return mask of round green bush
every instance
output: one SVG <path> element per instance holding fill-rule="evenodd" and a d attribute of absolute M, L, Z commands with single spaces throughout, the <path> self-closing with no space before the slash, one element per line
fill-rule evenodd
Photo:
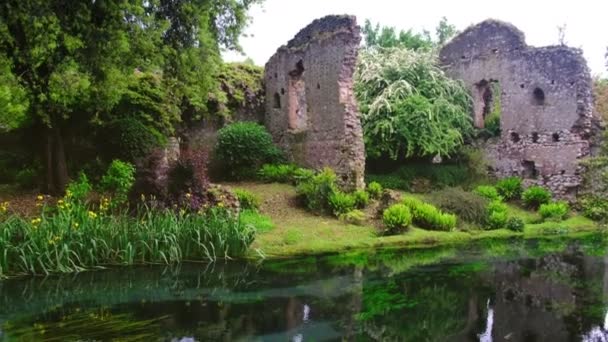
<path fill-rule="evenodd" d="M 335 191 L 330 195 L 328 200 L 331 208 L 335 216 L 339 216 L 343 214 L 347 213 L 355 209 L 356 204 L 356 200 L 354 196 L 350 194 L 344 193 L 339 191 Z"/>
<path fill-rule="evenodd" d="M 116 204 L 120 204 L 125 202 L 132 187 L 135 182 L 135 167 L 130 163 L 118 160 L 114 160 L 110 165 L 100 181 L 100 186 L 102 190 L 111 194 Z"/>
<path fill-rule="evenodd" d="M 166 145 L 166 138 L 154 128 L 147 126 L 139 120 L 132 118 L 124 118 L 113 122 L 109 126 L 110 133 L 112 138 L 109 142 L 109 156 L 130 162 L 134 162 L 149 155 L 155 149 Z"/>
<path fill-rule="evenodd" d="M 481 185 L 483 186 L 479 186 L 473 191 L 480 196 L 481 196 L 490 200 L 498 200 L 502 199 L 496 187 L 492 186 L 487 186 Z"/>
<path fill-rule="evenodd" d="M 382 196 L 383 188 L 381 184 L 377 182 L 370 182 L 367 186 L 366 190 L 369 194 L 372 199 L 378 199 Z"/>
<path fill-rule="evenodd" d="M 405 231 L 412 222 L 412 215 L 409 208 L 405 205 L 401 204 L 396 204 L 384 210 L 383 217 L 383 222 L 385 226 L 386 232 L 389 234 L 397 234 Z"/>
<path fill-rule="evenodd" d="M 557 201 L 559 202 L 554 202 L 541 205 L 539 209 L 539 213 L 543 220 L 556 221 L 561 221 L 565 219 L 569 212 L 569 204 L 563 201 Z"/>
<path fill-rule="evenodd" d="M 551 192 L 543 187 L 539 186 L 531 186 L 523 192 L 522 197 L 523 202 L 527 207 L 535 209 L 539 207 L 540 205 L 545 204 L 550 202 L 552 197 Z"/>
<path fill-rule="evenodd" d="M 496 184 L 496 188 L 501 196 L 506 200 L 512 200 L 517 199 L 521 196 L 522 190 L 522 180 L 517 177 L 509 177 L 501 180 Z"/>
<path fill-rule="evenodd" d="M 445 188 L 447 189 L 432 193 L 430 201 L 442 210 L 455 214 L 461 219 L 466 222 L 475 224 L 483 227 L 487 222 L 487 208 L 489 201 L 485 198 L 475 193 L 467 192 L 460 188 Z"/>
<path fill-rule="evenodd" d="M 499 200 L 493 200 L 488 206 L 487 212 L 488 216 L 488 222 L 487 227 L 491 229 L 498 229 L 503 228 L 506 226 L 508 218 L 508 209 L 507 205 L 503 203 Z"/>
<path fill-rule="evenodd" d="M 273 144 L 272 137 L 263 126 L 250 122 L 239 122 L 229 125 L 223 128 L 218 131 L 218 138 L 215 150 L 215 155 L 224 167 L 229 176 L 236 179 L 251 178 L 255 177 L 255 172 L 265 163 L 278 163 L 283 159 L 280 150 Z"/>
<path fill-rule="evenodd" d="M 518 232 L 522 232 L 524 230 L 525 224 L 523 220 L 521 218 L 517 217 L 510 217 L 506 223 L 506 228 L 512 231 Z"/>
<path fill-rule="evenodd" d="M 367 191 L 362 190 L 358 190 L 354 192 L 353 192 L 352 196 L 354 197 L 355 201 L 355 206 L 360 209 L 365 208 L 368 204 L 370 200 L 370 196 Z"/>

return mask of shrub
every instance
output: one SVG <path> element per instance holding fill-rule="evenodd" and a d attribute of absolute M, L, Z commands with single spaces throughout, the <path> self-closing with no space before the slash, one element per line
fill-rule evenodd
<path fill-rule="evenodd" d="M 487 222 L 487 212 L 488 200 L 474 193 L 467 192 L 459 188 L 448 188 L 441 191 L 433 193 L 431 196 L 433 205 L 434 204 L 442 210 L 455 214 L 461 219 L 466 222 L 477 224 L 483 227 Z"/>
<path fill-rule="evenodd" d="M 565 219 L 569 212 L 569 206 L 567 202 L 562 201 L 552 202 L 553 203 L 542 204 L 539 209 L 539 213 L 541 217 L 545 220 L 554 221 L 561 221 Z"/>
<path fill-rule="evenodd" d="M 108 154 L 112 157 L 131 162 L 135 162 L 145 157 L 155 149 L 163 146 L 166 142 L 166 138 L 158 131 L 154 128 L 146 125 L 137 119 L 128 117 L 113 121 L 108 128 L 108 136 L 114 137 L 108 141 Z"/>
<path fill-rule="evenodd" d="M 402 203 L 411 210 L 414 222 L 421 227 L 427 229 L 436 230 L 449 231 L 455 228 L 457 223 L 456 215 L 444 213 L 432 205 L 421 201 L 412 197 L 405 197 L 402 201 Z"/>
<path fill-rule="evenodd" d="M 367 186 L 366 190 L 371 198 L 374 199 L 378 199 L 382 196 L 383 188 L 381 184 L 377 182 L 370 182 Z"/>
<path fill-rule="evenodd" d="M 92 188 L 87 177 L 85 173 L 81 172 L 76 180 L 69 183 L 66 190 L 66 198 L 76 202 L 85 202 Z"/>
<path fill-rule="evenodd" d="M 258 172 L 258 176 L 261 181 L 267 182 L 288 183 L 292 181 L 296 168 L 294 165 L 284 164 L 264 164 Z"/>
<path fill-rule="evenodd" d="M 512 231 L 518 232 L 522 232 L 524 229 L 525 225 L 524 221 L 520 218 L 516 217 L 510 217 L 506 223 L 506 228 Z"/>
<path fill-rule="evenodd" d="M 508 217 L 508 209 L 507 205 L 503 203 L 499 200 L 495 200 L 489 203 L 487 210 L 488 220 L 488 227 L 491 229 L 497 229 L 504 228 L 507 223 Z"/>
<path fill-rule="evenodd" d="M 604 198 L 597 196 L 586 196 L 581 199 L 579 203 L 584 216 L 589 218 L 595 221 L 606 221 L 608 218 L 608 200 Z"/>
<path fill-rule="evenodd" d="M 353 195 L 344 193 L 340 191 L 336 191 L 329 195 L 329 204 L 335 216 L 339 216 L 355 209 L 356 201 L 355 197 Z"/>
<path fill-rule="evenodd" d="M 355 75 L 355 91 L 362 113 L 361 117 L 367 155 L 371 158 L 386 157 L 396 160 L 401 157 L 448 155 L 455 151 L 473 131 L 472 120 L 469 114 L 472 102 L 467 90 L 462 83 L 450 79 L 438 65 L 432 52 L 413 51 L 403 48 L 391 49 L 363 49 L 361 53 Z"/>
<path fill-rule="evenodd" d="M 242 189 L 234 189 L 234 193 L 238 199 L 240 204 L 241 209 L 246 210 L 258 211 L 260 204 L 260 199 L 254 194 L 249 191 Z"/>
<path fill-rule="evenodd" d="M 233 178 L 239 179 L 252 177 L 262 164 L 279 162 L 282 158 L 281 152 L 273 143 L 272 138 L 263 126 L 249 122 L 239 122 L 229 125 L 223 128 L 218 131 L 218 138 L 215 150 L 216 156 L 221 162 L 225 168 L 226 172 Z"/>
<path fill-rule="evenodd" d="M 302 182 L 308 181 L 314 177 L 315 173 L 314 171 L 309 169 L 303 168 L 297 168 L 293 171 L 292 178 L 292 183 L 296 185 Z"/>
<path fill-rule="evenodd" d="M 352 195 L 355 200 L 355 206 L 360 209 L 365 208 L 368 204 L 370 200 L 370 196 L 369 196 L 368 192 L 367 192 L 363 190 L 358 190 L 352 193 Z"/>
<path fill-rule="evenodd" d="M 501 196 L 500 196 L 496 187 L 492 186 L 481 185 L 476 188 L 475 188 L 474 192 L 480 196 L 490 200 L 502 200 Z"/>
<path fill-rule="evenodd" d="M 506 200 L 510 200 L 517 199 L 520 197 L 522 190 L 522 182 L 520 178 L 516 177 L 509 177 L 501 180 L 496 184 L 496 188 L 501 196 Z"/>
<path fill-rule="evenodd" d="M 355 209 L 348 212 L 339 216 L 340 220 L 351 224 L 358 225 L 363 225 L 366 219 L 366 216 L 364 212 L 360 210 Z"/>
<path fill-rule="evenodd" d="M 405 231 L 412 222 L 412 215 L 409 208 L 405 205 L 401 204 L 396 204 L 384 210 L 383 217 L 383 222 L 385 226 L 386 233 L 390 235 L 393 234 L 397 234 Z"/>
<path fill-rule="evenodd" d="M 135 181 L 135 168 L 132 164 L 118 160 L 114 160 L 110 165 L 106 172 L 101 178 L 100 185 L 102 191 L 110 193 L 112 196 L 114 205 L 122 204 L 126 202 L 130 191 Z"/>
<path fill-rule="evenodd" d="M 531 186 L 522 193 L 522 199 L 525 205 L 530 208 L 537 209 L 540 205 L 545 204 L 550 202 L 552 196 L 550 192 L 543 187 L 539 186 Z"/>
<path fill-rule="evenodd" d="M 336 174 L 329 168 L 325 168 L 325 169 L 308 180 L 300 183 L 296 189 L 298 195 L 303 201 L 307 208 L 314 212 L 325 213 L 330 209 L 329 202 L 329 198 L 333 193 L 337 191 L 336 178 L 337 180 Z"/>

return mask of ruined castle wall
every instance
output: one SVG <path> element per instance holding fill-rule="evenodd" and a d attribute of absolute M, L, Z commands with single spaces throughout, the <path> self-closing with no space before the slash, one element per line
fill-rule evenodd
<path fill-rule="evenodd" d="M 266 98 L 266 111 L 265 124 L 276 142 L 286 153 L 293 162 L 309 168 L 320 169 L 327 166 L 335 170 L 343 184 L 348 188 L 361 188 L 365 185 L 363 180 L 365 160 L 361 126 L 353 91 L 353 76 L 361 37 L 359 28 L 354 17 L 346 16 L 329 16 L 317 20 L 304 29 L 285 46 L 281 47 L 266 65 L 265 72 Z"/>
<path fill-rule="evenodd" d="M 510 24 L 492 20 L 487 20 L 466 30 L 444 47 L 440 53 L 440 60 L 448 74 L 457 79 L 463 80 L 472 93 L 474 104 L 473 118 L 476 126 L 482 129 L 491 101 L 499 96 L 501 103 L 501 137 L 488 142 L 485 146 L 488 158 L 497 176 L 519 175 L 525 178 L 527 183 L 544 185 L 550 188 L 560 197 L 573 197 L 582 181 L 579 160 L 590 155 L 590 138 L 594 134 L 592 126 L 592 84 L 590 74 L 581 51 L 563 46 L 537 48 L 526 45 L 523 33 Z M 499 95 L 491 92 L 497 89 L 501 90 Z"/>

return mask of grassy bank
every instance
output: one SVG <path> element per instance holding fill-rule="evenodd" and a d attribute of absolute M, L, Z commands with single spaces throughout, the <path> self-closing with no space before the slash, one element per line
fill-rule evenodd
<path fill-rule="evenodd" d="M 291 185 L 248 183 L 235 185 L 257 194 L 262 200 L 261 211 L 272 219 L 275 226 L 273 230 L 259 233 L 249 252 L 249 257 L 259 257 L 260 252 L 268 258 L 283 258 L 292 256 L 320 254 L 357 249 L 384 247 L 412 247 L 433 246 L 468 242 L 483 239 L 520 237 L 525 238 L 533 238 L 551 236 L 573 236 L 602 230 L 595 222 L 581 216 L 573 216 L 562 222 L 531 223 L 537 221 L 536 214 L 509 204 L 510 213 L 523 219 L 526 224 L 522 233 L 504 229 L 488 230 L 455 231 L 447 232 L 425 230 L 414 227 L 404 234 L 391 236 L 378 236 L 376 227 L 346 224 L 333 217 L 315 215 L 297 206 L 295 189 Z"/>

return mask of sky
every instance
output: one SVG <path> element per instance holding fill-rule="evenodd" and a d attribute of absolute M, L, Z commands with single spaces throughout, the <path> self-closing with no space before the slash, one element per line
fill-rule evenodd
<path fill-rule="evenodd" d="M 556 45 L 558 41 L 558 26 L 566 25 L 565 36 L 567 45 L 582 49 L 593 75 L 608 76 L 605 56 L 608 43 L 608 1 L 603 0 L 452 0 L 266 0 L 263 4 L 255 6 L 249 11 L 253 21 L 247 29 L 240 42 L 247 57 L 234 52 L 226 52 L 223 57 L 229 61 L 241 61 L 248 57 L 252 58 L 257 65 L 263 66 L 281 45 L 285 44 L 298 32 L 315 19 L 331 14 L 350 14 L 356 16 L 361 26 L 367 18 L 374 23 L 419 32 L 426 28 L 432 33 L 443 15 L 461 31 L 467 27 L 489 18 L 498 19 L 512 23 L 525 33 L 528 45 L 537 46 Z"/>

